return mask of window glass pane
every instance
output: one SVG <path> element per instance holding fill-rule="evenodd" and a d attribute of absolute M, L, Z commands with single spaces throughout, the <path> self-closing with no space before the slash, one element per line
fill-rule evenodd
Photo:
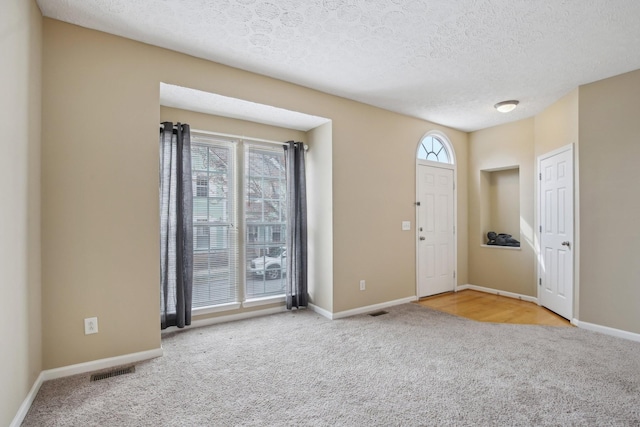
<path fill-rule="evenodd" d="M 437 155 L 443 147 L 439 140 L 435 138 L 432 138 L 433 146 L 433 152 Z"/>
<path fill-rule="evenodd" d="M 263 217 L 262 200 L 253 200 L 247 197 L 245 205 L 245 212 L 247 224 L 252 224 L 257 222 L 261 222 Z"/>
<path fill-rule="evenodd" d="M 195 245 L 196 249 L 201 250 L 207 250 L 209 247 L 209 227 L 196 225 L 195 228 L 196 233 L 195 234 Z"/>
<path fill-rule="evenodd" d="M 444 147 L 443 148 L 438 157 L 440 162 L 449 163 L 451 163 L 449 159 L 448 153 Z"/>
<path fill-rule="evenodd" d="M 231 154 L 231 150 L 225 147 L 210 147 L 209 150 L 209 170 L 222 175 L 226 174 L 228 171 L 228 165 L 230 158 Z"/>
<path fill-rule="evenodd" d="M 281 207 L 281 202 L 274 200 L 265 200 L 265 221 L 270 223 L 277 222 L 281 221 L 283 219 L 283 215 Z"/>
<path fill-rule="evenodd" d="M 423 143 L 421 143 L 419 148 L 418 157 L 420 159 L 426 159 L 428 154 L 428 153 Z"/>
<path fill-rule="evenodd" d="M 430 135 L 423 138 L 419 147 L 417 157 L 421 159 L 438 162 L 446 163 L 450 163 L 450 159 L 448 151 L 443 141 L 436 137 Z"/>
<path fill-rule="evenodd" d="M 193 197 L 193 219 L 194 223 L 205 222 L 208 220 L 208 210 L 207 205 L 208 199 L 204 197 Z"/>
<path fill-rule="evenodd" d="M 227 212 L 228 200 L 223 197 L 211 197 L 207 199 L 209 204 L 208 213 L 208 220 L 212 222 L 229 222 Z"/>
<path fill-rule="evenodd" d="M 192 145 L 191 150 L 192 166 L 192 170 L 194 173 L 198 171 L 207 171 L 208 148 L 205 146 Z"/>
<path fill-rule="evenodd" d="M 196 189 L 193 193 L 196 197 L 207 197 L 208 193 L 209 184 L 208 182 L 208 178 L 205 173 L 205 175 L 199 175 L 195 177 Z"/>
<path fill-rule="evenodd" d="M 284 294 L 284 277 L 286 273 L 286 204 L 284 152 L 281 147 L 267 148 L 261 146 L 247 145 L 245 152 L 245 218 L 246 234 L 245 257 L 247 261 L 245 294 L 248 299 Z"/>

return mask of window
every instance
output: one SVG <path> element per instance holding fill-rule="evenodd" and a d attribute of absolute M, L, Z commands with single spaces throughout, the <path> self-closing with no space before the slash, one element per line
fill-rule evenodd
<path fill-rule="evenodd" d="M 192 152 L 193 210 L 194 242 L 193 277 L 193 308 L 215 305 L 236 301 L 237 261 L 237 232 L 234 219 L 237 209 L 236 204 L 234 174 L 235 170 L 235 148 L 233 144 L 220 141 L 203 141 L 192 136 Z"/>
<path fill-rule="evenodd" d="M 421 142 L 418 151 L 418 159 L 427 160 L 444 163 L 452 163 L 451 159 L 445 144 L 442 139 L 434 135 L 426 135 Z"/>
<path fill-rule="evenodd" d="M 202 176 L 198 176 L 196 179 L 197 182 L 196 187 L 196 196 L 201 197 L 207 197 L 208 195 L 208 186 L 209 180 L 208 176 L 204 175 Z"/>
<path fill-rule="evenodd" d="M 285 283 L 283 277 L 286 273 L 286 191 L 284 153 L 280 147 L 277 151 L 263 147 L 248 145 L 245 150 L 245 216 L 246 234 L 245 255 L 248 262 L 246 288 L 246 298 L 256 298 L 282 294 Z"/>
<path fill-rule="evenodd" d="M 286 192 L 284 152 L 280 146 L 266 146 L 244 142 L 232 142 L 192 134 L 193 217 L 194 237 L 193 308 L 205 307 L 284 294 L 284 277 L 286 273 Z M 244 254 L 245 264 L 240 266 L 240 254 Z M 244 158 L 243 162 L 236 161 L 240 157 Z"/>

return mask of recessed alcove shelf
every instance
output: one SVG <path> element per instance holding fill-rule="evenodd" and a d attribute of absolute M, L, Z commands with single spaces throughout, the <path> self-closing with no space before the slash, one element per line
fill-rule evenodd
<path fill-rule="evenodd" d="M 521 247 L 503 246 L 495 245 L 491 245 L 481 244 L 483 245 L 479 245 L 484 248 L 499 249 L 513 250 L 520 251 L 521 249 Z"/>
<path fill-rule="evenodd" d="M 481 170 L 480 189 L 480 221 L 482 234 L 481 238 L 482 246 L 485 247 L 516 250 L 521 249 L 518 247 L 486 245 L 488 232 L 493 231 L 497 233 L 511 234 L 514 239 L 520 240 L 520 188 L 519 165 L 487 170 Z"/>

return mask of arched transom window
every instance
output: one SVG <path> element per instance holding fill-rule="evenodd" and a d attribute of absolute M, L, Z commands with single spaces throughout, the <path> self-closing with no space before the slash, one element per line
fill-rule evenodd
<path fill-rule="evenodd" d="M 438 162 L 452 164 L 452 159 L 442 139 L 434 135 L 426 135 L 421 142 L 418 151 L 418 159 L 433 161 Z"/>

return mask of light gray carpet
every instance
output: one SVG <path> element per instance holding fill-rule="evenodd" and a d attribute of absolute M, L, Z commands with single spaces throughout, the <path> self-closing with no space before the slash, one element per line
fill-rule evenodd
<path fill-rule="evenodd" d="M 164 357 L 137 364 L 135 373 L 90 383 L 88 374 L 45 382 L 23 424 L 25 426 L 295 426 L 539 425 L 640 426 L 640 344 L 574 328 L 479 323 L 411 304 L 388 308 L 389 313 L 378 317 L 363 315 L 331 322 L 310 311 L 286 313 L 175 333 L 163 338 Z"/>

